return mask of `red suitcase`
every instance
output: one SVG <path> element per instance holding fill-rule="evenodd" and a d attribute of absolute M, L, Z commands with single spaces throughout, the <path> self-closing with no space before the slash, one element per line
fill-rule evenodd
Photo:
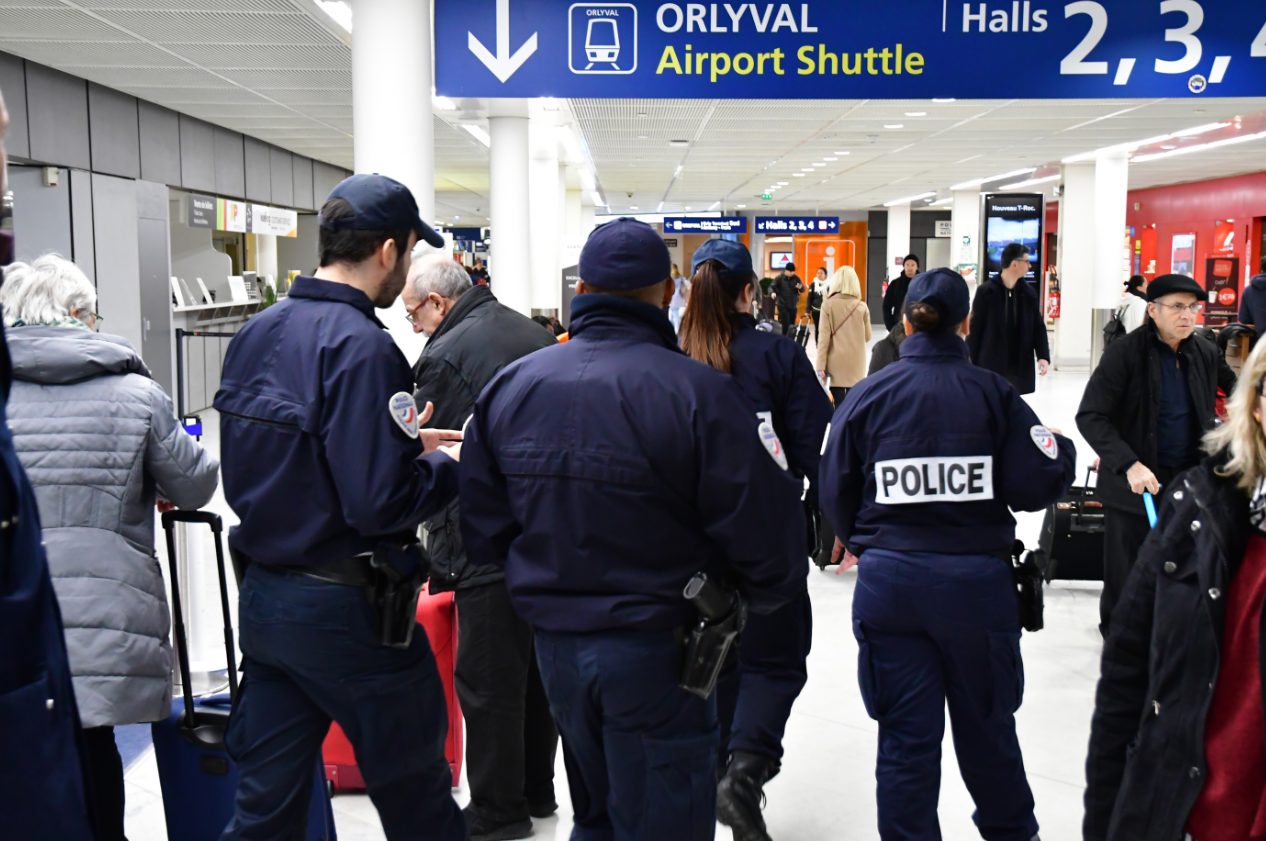
<path fill-rule="evenodd" d="M 453 592 L 431 594 L 425 586 L 418 597 L 417 620 L 422 626 L 430 643 L 441 679 L 448 712 L 448 734 L 445 747 L 445 755 L 452 771 L 452 785 L 458 788 L 463 758 L 463 722 L 454 682 L 457 641 L 457 618 Z M 357 766 L 352 745 L 338 724 L 333 723 L 322 747 L 326 777 L 335 792 L 362 791 L 367 788 Z"/>

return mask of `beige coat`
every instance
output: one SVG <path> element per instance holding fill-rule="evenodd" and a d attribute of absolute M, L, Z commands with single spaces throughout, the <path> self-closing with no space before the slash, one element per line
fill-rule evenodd
<path fill-rule="evenodd" d="M 825 372 L 830 379 L 830 386 L 837 388 L 851 388 L 866 376 L 867 364 L 866 345 L 872 335 L 869 310 L 857 297 L 834 294 L 823 303 L 818 333 L 816 370 Z"/>

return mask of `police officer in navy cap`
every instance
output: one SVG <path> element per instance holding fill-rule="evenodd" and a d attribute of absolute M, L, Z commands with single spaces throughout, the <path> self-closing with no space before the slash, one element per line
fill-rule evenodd
<path fill-rule="evenodd" d="M 691 357 L 732 376 L 747 400 L 757 423 L 771 426 L 785 447 L 789 470 L 799 480 L 810 479 L 803 515 L 777 524 L 777 529 L 793 543 L 816 521 L 818 465 L 822 443 L 833 409 L 803 349 L 788 337 L 757 331 L 751 308 L 758 289 L 749 250 L 740 243 L 716 238 L 705 241 L 692 255 L 692 296 L 678 335 L 683 349 Z M 812 617 L 806 577 L 808 560 L 801 556 L 794 565 L 798 587 L 796 597 L 773 614 L 751 617 L 741 639 L 737 667 L 727 671 L 717 689 L 725 773 L 718 787 L 718 814 L 721 822 L 734 828 L 736 838 L 762 841 L 769 838 L 761 813 L 764 783 L 778 773 L 783 753 L 782 738 L 791 708 L 807 680 L 806 663 L 811 641 Z"/>
<path fill-rule="evenodd" d="M 853 607 L 854 632 L 859 645 L 859 684 L 867 711 L 879 724 L 877 787 L 880 838 L 884 841 L 940 839 L 937 811 L 945 707 L 948 703 L 960 771 L 977 808 L 973 818 L 985 841 L 1029 841 L 1039 831 L 1013 719 L 1022 699 L 1019 607 L 1010 559 L 1014 538 L 1012 510 L 1037 511 L 1060 498 L 1074 479 L 1075 453 L 1070 440 L 1045 427 L 1004 377 L 971 364 L 964 339 L 970 306 L 964 279 L 948 269 L 938 269 L 913 279 L 903 307 L 908 337 L 900 348 L 900 359 L 852 390 L 834 417 L 821 464 L 820 500 L 853 564 L 860 557 Z"/>
<path fill-rule="evenodd" d="M 313 770 L 331 720 L 339 722 L 350 740 L 388 839 L 467 839 L 465 822 L 450 793 L 451 775 L 443 754 L 447 717 L 440 679 L 425 634 L 413 633 L 416 598 L 426 569 L 414 536 L 420 521 L 441 511 L 457 494 L 457 447 L 435 451 L 460 434 L 419 428 L 432 413 L 430 403 L 418 416 L 410 367 L 374 313 L 392 303 L 403 289 L 413 247 L 420 239 L 438 248 L 444 242 L 419 216 L 415 200 L 403 184 L 379 175 L 355 175 L 338 184 L 319 212 L 320 268 L 313 277 L 297 277 L 286 300 L 252 318 L 231 342 L 214 405 L 221 415 L 222 471 L 227 500 L 242 522 L 230 535 L 230 547 L 247 567 L 239 594 L 244 685 L 227 733 L 227 746 L 240 771 L 235 813 L 223 839 L 295 838 L 308 812 Z"/>
<path fill-rule="evenodd" d="M 737 585 L 752 612 L 770 613 L 800 594 L 806 553 L 803 529 L 790 535 L 784 525 L 802 516 L 799 484 L 772 429 L 763 435 L 750 407 L 730 378 L 683 355 L 663 308 L 672 294 L 669 254 L 658 232 L 642 222 L 624 217 L 595 229 L 581 253 L 569 343 L 537 351 L 508 367 L 484 389 L 467 428 L 461 477 L 462 529 L 471 562 L 504 564 L 513 606 L 534 629 L 540 673 L 563 741 L 575 821 L 572 839 L 700 841 L 714 837 L 718 737 L 714 694 L 704 698 L 684 690 L 683 637 L 701 615 L 682 593 L 696 572 Z"/>

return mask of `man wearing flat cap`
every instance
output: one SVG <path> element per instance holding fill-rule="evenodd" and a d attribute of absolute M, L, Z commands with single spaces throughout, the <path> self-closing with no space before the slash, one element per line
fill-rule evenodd
<path fill-rule="evenodd" d="M 1106 636 L 1112 613 L 1139 550 L 1150 528 L 1141 494 L 1158 494 L 1175 475 L 1199 463 L 1201 438 L 1215 423 L 1215 400 L 1219 387 L 1229 396 L 1235 384 L 1235 376 L 1213 343 L 1194 335 L 1197 317 L 1203 309 L 1204 291 L 1193 279 L 1171 273 L 1154 279 L 1147 288 L 1147 319 L 1143 326 L 1107 347 L 1087 386 L 1076 418 L 1079 430 L 1100 458 L 1098 493 L 1105 506 L 1104 585 L 1100 608 L 1100 631 Z"/>
<path fill-rule="evenodd" d="M 696 572 L 735 583 L 753 612 L 768 613 L 790 600 L 802 585 L 806 551 L 801 530 L 791 540 L 779 525 L 803 516 L 799 489 L 776 435 L 765 436 L 731 378 L 682 354 L 664 308 L 672 295 L 670 256 L 658 232 L 641 222 L 623 217 L 596 228 L 582 251 L 568 343 L 535 352 L 508 366 L 483 390 L 466 430 L 461 476 L 462 532 L 470 563 L 503 565 L 513 607 L 533 627 L 539 671 L 563 741 L 576 828 L 572 838 L 710 840 L 715 836 L 717 728 L 715 692 L 704 699 L 681 688 L 684 634 L 699 616 L 682 591 Z"/>
<path fill-rule="evenodd" d="M 421 240 L 440 248 L 444 241 L 419 216 L 415 200 L 405 185 L 381 175 L 354 175 L 337 185 L 321 209 L 319 223 L 320 268 L 312 277 L 297 277 L 286 300 L 252 318 L 230 343 L 214 405 L 221 417 L 223 483 L 227 501 L 241 521 L 229 534 L 230 548 L 248 565 L 238 594 L 244 681 L 226 733 L 226 746 L 240 771 L 234 815 L 222 841 L 264 841 L 295 837 L 308 815 L 313 770 L 332 719 L 347 733 L 387 840 L 467 841 L 469 830 L 451 794 L 451 773 L 443 754 L 448 718 L 441 682 L 425 633 L 414 633 L 417 594 L 427 568 L 415 541 L 418 525 L 450 504 L 457 492 L 457 448 L 439 450 L 441 440 L 461 435 L 421 428 L 434 407 L 418 412 L 409 365 L 374 313 L 394 303 L 404 287 L 414 245 Z"/>

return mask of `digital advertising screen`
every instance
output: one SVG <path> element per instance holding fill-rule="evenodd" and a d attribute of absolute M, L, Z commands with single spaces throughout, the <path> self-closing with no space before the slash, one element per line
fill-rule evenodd
<path fill-rule="evenodd" d="M 771 270 L 780 270 L 785 268 L 787 264 L 793 262 L 793 253 L 788 251 L 774 251 L 769 254 Z"/>
<path fill-rule="evenodd" d="M 1029 249 L 1030 268 L 1025 280 L 1038 286 L 1042 260 L 1044 198 L 1042 194 L 990 194 L 985 196 L 984 241 L 984 275 L 987 280 L 998 277 L 1001 270 L 1001 253 L 1008 244 L 1015 242 L 1025 245 Z"/>

